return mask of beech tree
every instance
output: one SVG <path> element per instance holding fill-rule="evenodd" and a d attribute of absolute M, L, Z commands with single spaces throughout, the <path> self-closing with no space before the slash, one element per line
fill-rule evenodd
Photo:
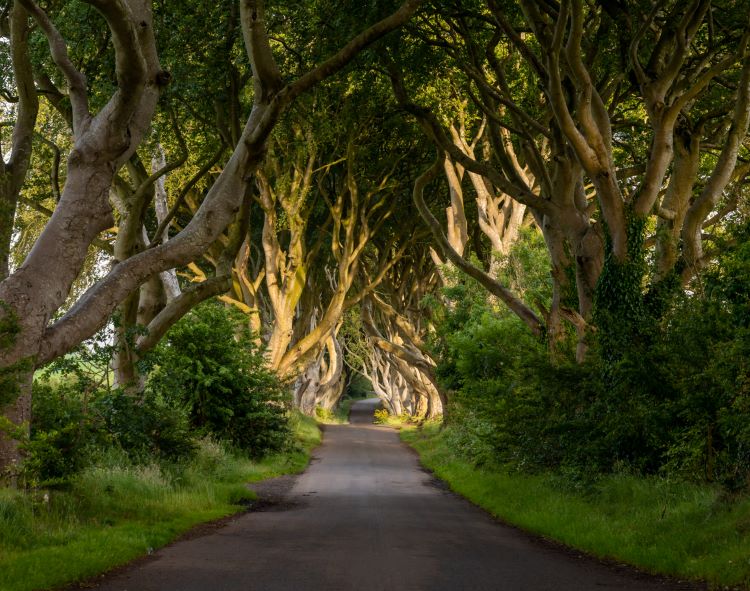
<path fill-rule="evenodd" d="M 411 247 L 409 254 L 390 269 L 380 288 L 366 297 L 363 303 L 361 317 L 366 339 L 372 350 L 363 366 L 376 391 L 384 400 L 393 414 L 398 415 L 405 413 L 431 419 L 442 415 L 447 411 L 448 397 L 436 374 L 436 361 L 427 343 L 430 319 L 422 303 L 425 296 L 435 292 L 441 278 L 439 270 L 434 264 L 424 244 Z"/>
<path fill-rule="evenodd" d="M 250 254 L 250 235 L 235 263 L 235 273 L 239 281 L 232 294 L 224 298 L 249 314 L 251 323 L 260 327 L 270 366 L 286 379 L 296 379 L 295 396 L 298 406 L 311 413 L 317 404 L 329 409 L 339 398 L 343 374 L 343 356 L 336 336 L 344 313 L 378 287 L 387 272 L 403 255 L 410 241 L 393 237 L 379 244 L 371 243 L 395 212 L 398 202 L 391 180 L 391 166 L 386 162 L 378 173 L 379 164 L 361 165 L 358 151 L 350 141 L 343 157 L 333 152 L 321 160 L 308 141 L 304 150 L 284 156 L 274 147 L 264 169 L 258 173 L 258 201 L 263 213 L 260 264 L 254 263 Z M 359 280 L 364 264 L 372 275 L 364 285 Z M 364 178 L 369 172 L 374 178 Z"/>
<path fill-rule="evenodd" d="M 4 120 L 0 133 L 0 365 L 6 433 L 28 420 L 33 370 L 72 350 L 108 322 L 114 322 L 117 341 L 113 363 L 117 382 L 135 393 L 143 385 L 137 362 L 195 304 L 214 296 L 243 311 L 272 369 L 293 386 L 295 404 L 306 413 L 333 406 L 342 394 L 350 364 L 368 376 L 392 412 L 435 417 L 449 409 L 450 395 L 438 379 L 440 358 L 430 342 L 435 325 L 421 302 L 471 279 L 486 289 L 488 309 L 507 308 L 559 361 L 573 342 L 580 363 L 597 340 L 612 355 L 662 320 L 673 296 L 701 291 L 701 273 L 726 240 L 728 223 L 739 216 L 750 172 L 750 37 L 746 1 L 671 0 L 649 4 L 628 0 L 587 3 L 577 0 L 480 0 L 431 2 L 416 15 L 420 0 L 405 0 L 384 18 L 382 6 L 357 5 L 349 12 L 327 2 L 300 3 L 220 0 L 199 15 L 188 1 L 153 7 L 147 0 L 41 5 L 32 0 L 14 0 L 0 16 L 0 35 L 9 51 L 0 76 Z M 542 289 L 530 294 L 513 277 L 514 255 L 523 244 L 545 245 L 550 274 Z M 18 459 L 17 447 L 7 436 L 0 440 L 0 470 Z M 97 18 L 96 26 L 72 27 L 64 7 Z M 399 27 L 399 37 L 365 56 L 361 51 Z M 357 338 L 369 348 L 351 362 L 354 315 Z M 328 21 L 336 32 L 321 36 L 316 17 Z"/>
<path fill-rule="evenodd" d="M 23 185 L 32 156 L 32 144 L 39 105 L 38 95 L 33 77 L 29 54 L 29 43 L 30 27 L 26 10 L 19 4 L 14 4 L 2 23 L 3 28 L 2 35 L 8 42 L 15 87 L 15 93 L 3 84 L 2 93 L 3 99 L 14 105 L 15 121 L 12 126 L 12 135 L 9 154 L 4 154 L 0 143 L 0 277 L 7 278 L 9 271 L 9 259 L 14 218 L 21 189 Z"/>
<path fill-rule="evenodd" d="M 391 57 L 389 68 L 397 100 L 416 120 L 441 153 L 414 193 L 417 201 L 445 158 L 485 179 L 478 191 L 506 195 L 529 209 L 544 235 L 550 256 L 554 296 L 550 308 L 540 307 L 537 314 L 479 268 L 474 267 L 441 235 L 442 231 L 424 207 L 420 209 L 450 259 L 508 305 L 536 334 L 544 330 L 553 344 L 560 334 L 560 318 L 570 321 L 579 334 L 579 360 L 585 355 L 589 330 L 609 317 L 630 317 L 642 308 L 642 260 L 655 245 L 652 268 L 648 273 L 654 294 L 675 276 L 688 283 L 711 253 L 702 246 L 714 227 L 733 209 L 732 187 L 747 175 L 746 161 L 740 157 L 748 126 L 748 83 L 747 20 L 737 3 L 681 2 L 656 3 L 646 11 L 638 3 L 622 2 L 592 5 L 574 1 L 551 3 L 528 1 L 505 3 L 494 1 L 441 5 L 411 28 L 414 38 L 447 56 L 453 69 L 461 73 L 455 88 L 485 122 L 489 149 L 474 154 L 433 107 L 414 101 L 408 80 Z"/>
<path fill-rule="evenodd" d="M 0 283 L 0 297 L 2 301 L 3 347 L 0 362 L 6 375 L 12 375 L 20 386 L 20 394 L 4 414 L 17 425 L 29 419 L 30 382 L 33 369 L 68 351 L 103 325 L 119 304 L 152 275 L 186 264 L 202 255 L 236 217 L 257 169 L 263 160 L 268 138 L 279 119 L 297 97 L 347 65 L 361 50 L 408 20 L 419 5 L 419 0 L 407 0 L 398 10 L 353 37 L 330 57 L 288 82 L 284 80 L 274 57 L 266 27 L 264 2 L 257 0 L 243 0 L 239 5 L 241 29 L 252 70 L 253 96 L 252 107 L 231 156 L 190 222 L 175 237 L 117 263 L 104 278 L 96 283 L 60 318 L 54 319 L 82 265 L 89 246 L 101 232 L 112 226 L 112 209 L 109 197 L 115 174 L 133 156 L 151 122 L 160 93 L 172 77 L 159 64 L 150 1 L 132 0 L 116 3 L 88 1 L 100 13 L 109 29 L 114 52 L 116 89 L 100 109 L 93 110 L 85 77 L 69 57 L 66 42 L 48 14 L 32 0 L 14 2 L 14 19 L 26 19 L 25 9 L 48 40 L 50 55 L 67 82 L 74 147 L 67 160 L 67 175 L 57 208 L 21 266 Z M 5 437 L 0 443 L 0 466 L 4 468 L 18 459 L 17 447 Z M 32 79 L 28 60 L 18 59 L 14 78 L 22 83 Z M 25 46 L 18 34 L 29 26 L 20 22 L 16 28 L 15 44 L 22 54 Z"/>

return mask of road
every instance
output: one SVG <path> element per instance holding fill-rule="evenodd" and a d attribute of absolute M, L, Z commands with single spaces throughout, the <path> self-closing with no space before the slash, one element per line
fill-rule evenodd
<path fill-rule="evenodd" d="M 327 426 L 323 445 L 317 449 L 311 467 L 295 481 L 284 502 L 261 511 L 245 514 L 212 533 L 173 544 L 149 558 L 106 579 L 97 589 L 109 591 L 396 591 L 405 590 L 446 591 L 635 590 L 642 591 L 692 588 L 608 566 L 549 545 L 494 520 L 484 512 L 437 485 L 433 478 L 420 469 L 416 455 L 400 442 L 395 430 L 372 425 L 373 400 L 355 403 L 350 425 Z"/>

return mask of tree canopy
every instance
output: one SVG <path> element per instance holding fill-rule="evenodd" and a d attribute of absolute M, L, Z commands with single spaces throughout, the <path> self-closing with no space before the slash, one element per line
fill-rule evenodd
<path fill-rule="evenodd" d="M 748 287 L 742 280 L 747 240 L 750 102 L 750 2 L 731 0 L 601 1 L 495 0 L 352 3 L 221 0 L 199 10 L 190 2 L 71 0 L 7 0 L 0 12 L 0 149 L 0 370 L 7 423 L 28 422 L 34 370 L 68 354 L 109 323 L 114 327 L 112 368 L 117 384 L 138 397 L 148 377 L 147 357 L 173 326 L 199 304 L 213 297 L 240 312 L 270 368 L 291 386 L 295 405 L 309 414 L 335 406 L 354 374 L 365 375 L 391 412 L 430 418 L 479 416 L 493 426 L 493 445 L 511 455 L 530 435 L 564 455 L 566 447 L 553 435 L 601 420 L 612 427 L 587 454 L 601 464 L 613 453 L 655 471 L 686 432 L 706 446 L 704 461 L 717 473 L 717 454 L 726 452 L 724 472 L 740 468 L 748 434 L 723 420 L 729 409 L 747 408 L 746 369 L 742 362 Z M 690 347 L 678 356 L 680 339 L 708 339 L 710 375 L 685 372 Z M 7 427 L 0 446 L 0 470 L 20 457 Z M 714 392 L 711 404 L 689 398 L 688 374 Z M 646 383 L 647 368 L 664 377 L 667 392 Z M 580 449 L 566 457 L 544 456 L 539 462 L 578 462 Z M 638 430 L 672 433 L 643 443 Z M 661 417 L 634 412 L 664 403 Z M 577 395 L 566 385 L 571 376 L 585 384 Z M 730 358 L 717 349 L 734 342 Z M 687 420 L 686 407 L 704 410 Z M 673 419 L 686 430 L 663 427 Z"/>

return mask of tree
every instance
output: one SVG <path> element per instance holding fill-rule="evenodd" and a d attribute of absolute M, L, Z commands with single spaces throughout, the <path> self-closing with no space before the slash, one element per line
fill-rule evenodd
<path fill-rule="evenodd" d="M 435 355 L 426 344 L 430 321 L 422 302 L 425 296 L 435 291 L 440 279 L 440 275 L 425 247 L 413 246 L 409 254 L 392 267 L 382 284 L 381 289 L 368 295 L 363 302 L 361 316 L 365 334 L 372 351 L 366 367 L 370 378 L 379 395 L 385 400 L 393 414 L 400 415 L 404 412 L 413 415 L 422 415 L 431 419 L 447 413 L 448 397 L 444 387 L 437 379 Z"/>
<path fill-rule="evenodd" d="M 617 3 L 598 6 L 571 1 L 550 4 L 528 1 L 504 3 L 495 1 L 442 5 L 414 25 L 414 36 L 447 56 L 452 67 L 462 74 L 460 92 L 486 122 L 489 149 L 482 155 L 467 151 L 434 107 L 414 102 L 396 60 L 389 67 L 397 100 L 417 121 L 439 150 L 439 161 L 447 158 L 487 180 L 484 185 L 492 195 L 504 194 L 529 208 L 548 245 L 555 291 L 550 309 L 539 309 L 544 322 L 509 293 L 447 246 L 425 208 L 420 209 L 453 262 L 499 296 L 535 333 L 545 329 L 552 346 L 560 333 L 559 319 L 567 318 L 579 333 L 578 357 L 583 360 L 591 330 L 628 330 L 623 322 L 603 326 L 605 317 L 635 318 L 643 308 L 642 278 L 647 273 L 654 293 L 675 273 L 686 283 L 701 268 L 707 227 L 715 227 L 732 210 L 731 187 L 747 175 L 746 164 L 739 157 L 748 126 L 748 61 L 746 20 L 734 2 L 720 8 L 703 1 L 658 4 L 645 13 L 637 3 Z M 642 261 L 655 244 L 654 268 L 648 272 Z M 437 173 L 437 162 L 414 195 Z M 657 232 L 647 238 L 645 230 L 655 224 Z"/>
<path fill-rule="evenodd" d="M 151 120 L 161 90 L 169 81 L 170 75 L 161 69 L 157 54 L 150 2 L 135 0 L 114 4 L 93 0 L 87 3 L 99 10 L 110 31 L 114 53 L 117 88 L 101 109 L 93 113 L 85 78 L 70 58 L 63 37 L 48 15 L 32 0 L 19 0 L 19 4 L 32 16 L 49 41 L 50 54 L 69 86 L 74 147 L 69 157 L 67 179 L 57 207 L 23 264 L 0 284 L 4 344 L 0 364 L 7 371 L 16 370 L 23 392 L 6 416 L 18 424 L 28 417 L 31 369 L 65 353 L 104 324 L 119 304 L 135 289 L 154 274 L 186 264 L 205 252 L 237 215 L 255 172 L 264 158 L 268 138 L 279 119 L 297 97 L 347 65 L 361 50 L 408 20 L 420 4 L 418 0 L 407 0 L 400 8 L 357 35 L 325 61 L 285 84 L 271 48 L 265 21 L 265 6 L 261 0 L 240 1 L 240 23 L 253 75 L 253 106 L 229 161 L 212 186 L 196 214 L 177 236 L 116 264 L 108 274 L 88 290 L 67 313 L 50 324 L 54 314 L 60 308 L 82 266 L 88 248 L 99 233 L 112 225 L 112 213 L 109 196 L 115 173 L 133 156 Z M 0 466 L 4 468 L 19 457 L 15 446 L 4 439 L 0 445 Z M 23 62 L 16 79 L 28 72 Z"/>

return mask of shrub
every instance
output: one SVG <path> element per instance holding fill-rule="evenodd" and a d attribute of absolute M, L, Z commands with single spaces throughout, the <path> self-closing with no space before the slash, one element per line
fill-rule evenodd
<path fill-rule="evenodd" d="M 543 343 L 533 338 L 519 321 L 477 295 L 477 288 L 468 280 L 445 291 L 450 304 L 435 312 L 438 323 L 433 346 L 439 358 L 438 377 L 451 394 L 449 437 L 453 446 L 476 464 L 497 463 L 524 470 L 552 469 L 575 480 L 595 479 L 600 475 L 615 472 L 673 475 L 694 480 L 718 481 L 731 489 L 750 485 L 750 363 L 750 227 L 735 248 L 726 250 L 717 264 L 702 277 L 703 293 L 660 292 L 657 307 L 648 294 L 627 319 L 610 315 L 592 344 L 586 364 L 576 364 L 569 354 L 571 343 L 564 343 L 552 357 Z M 613 330 L 616 338 L 600 333 Z"/>
<path fill-rule="evenodd" d="M 374 412 L 374 424 L 387 424 L 388 420 L 389 420 L 390 414 L 388 410 L 383 408 L 384 409 L 376 409 Z"/>
<path fill-rule="evenodd" d="M 174 405 L 186 408 L 192 425 L 198 433 L 226 440 L 255 457 L 281 449 L 287 444 L 290 434 L 287 416 L 290 402 L 288 389 L 267 366 L 260 350 L 255 344 L 242 318 L 218 303 L 206 303 L 193 310 L 172 328 L 149 360 L 154 369 L 150 376 L 147 387 L 150 392 Z"/>
<path fill-rule="evenodd" d="M 187 414 L 184 408 L 169 404 L 164 398 L 153 392 L 147 391 L 138 396 L 129 395 L 118 389 L 106 393 L 92 402 L 92 412 L 98 424 L 98 435 L 104 444 L 110 443 L 125 451 L 133 462 L 142 463 L 157 460 L 177 461 L 190 456 L 195 448 L 195 441 L 191 432 Z"/>
<path fill-rule="evenodd" d="M 90 389 L 83 387 L 74 377 L 57 375 L 56 383 L 48 379 L 35 380 L 33 391 L 33 419 L 30 439 L 25 445 L 27 457 L 23 465 L 28 480 L 46 484 L 65 481 L 72 475 L 95 462 L 110 449 L 114 448 L 122 452 L 131 464 L 146 463 L 160 460 L 177 461 L 191 455 L 195 446 L 184 409 L 167 404 L 163 399 L 149 392 L 135 397 L 119 389 Z"/>

